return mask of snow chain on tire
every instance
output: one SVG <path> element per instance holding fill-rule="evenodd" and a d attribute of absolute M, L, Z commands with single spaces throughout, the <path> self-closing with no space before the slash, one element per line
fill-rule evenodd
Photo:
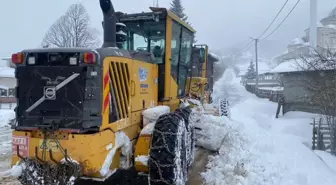
<path fill-rule="evenodd" d="M 219 112 L 220 116 L 225 116 L 230 118 L 230 116 L 229 103 L 227 99 L 221 100 L 220 98 L 219 103 Z"/>
<path fill-rule="evenodd" d="M 154 131 L 153 132 L 148 164 L 149 164 L 149 181 L 150 185 L 183 185 L 187 182 L 188 164 L 188 160 L 187 155 L 191 148 L 188 143 L 188 136 L 192 137 L 188 130 L 189 117 L 191 110 L 188 108 L 184 108 L 182 109 L 178 109 L 175 113 L 170 113 L 160 116 L 155 125 Z"/>
<path fill-rule="evenodd" d="M 24 168 L 21 175 L 18 179 L 22 185 L 45 185 L 43 184 L 52 185 L 71 185 L 75 182 L 73 181 L 78 178 L 80 174 L 80 167 L 77 163 L 71 162 L 62 164 L 62 163 L 56 165 L 56 164 L 51 165 L 51 164 L 44 163 L 40 163 L 33 159 L 27 159 L 29 158 L 25 159 L 24 160 Z"/>
<path fill-rule="evenodd" d="M 186 150 L 186 154 L 187 158 L 186 159 L 188 167 L 192 164 L 194 158 L 195 144 L 195 140 L 194 135 L 195 129 L 193 124 L 191 120 L 190 121 L 190 116 L 192 112 L 193 111 L 189 108 L 186 108 L 182 109 L 178 109 L 175 111 L 178 115 L 182 116 L 185 122 L 186 130 L 187 128 L 187 133 L 185 139 L 185 145 L 187 146 Z"/>

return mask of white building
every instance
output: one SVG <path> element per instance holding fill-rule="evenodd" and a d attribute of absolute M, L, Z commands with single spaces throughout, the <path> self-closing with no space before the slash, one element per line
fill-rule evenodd
<path fill-rule="evenodd" d="M 317 23 L 317 50 L 322 53 L 322 51 L 327 49 L 331 49 L 336 51 L 336 8 L 334 8 L 327 17 L 323 18 L 322 20 Z M 291 41 L 287 47 L 287 48 L 286 52 L 278 56 L 274 59 L 275 63 L 278 65 L 283 62 L 293 59 L 297 59 L 303 56 L 307 56 L 309 53 L 309 40 L 310 28 L 309 28 L 305 30 L 305 34 L 304 36 L 300 38 L 298 37 Z"/>
<path fill-rule="evenodd" d="M 2 62 L 0 66 L 0 108 L 9 108 L 13 109 L 15 105 L 16 100 L 15 97 L 15 86 L 16 88 L 15 70 L 11 62 L 11 59 L 5 58 L 6 59 L 2 59 Z"/>

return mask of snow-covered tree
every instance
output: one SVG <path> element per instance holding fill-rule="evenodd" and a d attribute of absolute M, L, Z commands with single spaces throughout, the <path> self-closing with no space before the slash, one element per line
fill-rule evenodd
<path fill-rule="evenodd" d="M 183 8 L 181 0 L 172 0 L 171 3 L 170 11 L 171 11 L 181 19 L 187 23 L 187 24 L 191 26 L 191 23 L 188 22 L 188 17 L 184 12 L 184 6 Z M 197 39 L 196 41 L 194 37 L 193 42 L 194 43 L 198 42 L 197 41 Z"/>
<path fill-rule="evenodd" d="M 251 61 L 248 68 L 246 73 L 245 76 L 247 79 L 252 79 L 256 78 L 256 73 L 255 66 L 253 61 Z"/>

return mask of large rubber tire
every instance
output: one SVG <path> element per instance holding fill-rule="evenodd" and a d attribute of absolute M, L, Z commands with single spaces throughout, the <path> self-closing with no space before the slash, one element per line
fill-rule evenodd
<path fill-rule="evenodd" d="M 182 117 L 175 113 L 169 113 L 164 115 L 160 116 L 156 123 L 152 136 L 151 148 L 150 148 L 148 165 L 149 169 L 149 181 L 150 185 L 184 185 L 187 178 L 186 169 L 186 150 L 184 139 L 186 132 L 186 128 Z"/>
<path fill-rule="evenodd" d="M 187 107 L 185 108 L 178 109 L 174 112 L 182 117 L 183 117 L 185 123 L 186 129 L 187 130 L 185 139 L 186 151 L 186 159 L 188 167 L 191 166 L 192 162 L 193 162 L 195 150 L 195 140 L 194 135 L 195 129 L 194 125 L 191 121 L 190 119 L 190 115 L 192 111 L 189 107 Z"/>

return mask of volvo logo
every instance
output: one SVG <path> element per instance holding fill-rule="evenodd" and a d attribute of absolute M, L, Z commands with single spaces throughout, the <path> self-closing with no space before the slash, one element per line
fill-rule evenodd
<path fill-rule="evenodd" d="M 56 87 L 52 87 L 49 86 L 45 87 L 44 88 L 44 97 L 48 100 L 55 100 L 56 98 Z"/>

